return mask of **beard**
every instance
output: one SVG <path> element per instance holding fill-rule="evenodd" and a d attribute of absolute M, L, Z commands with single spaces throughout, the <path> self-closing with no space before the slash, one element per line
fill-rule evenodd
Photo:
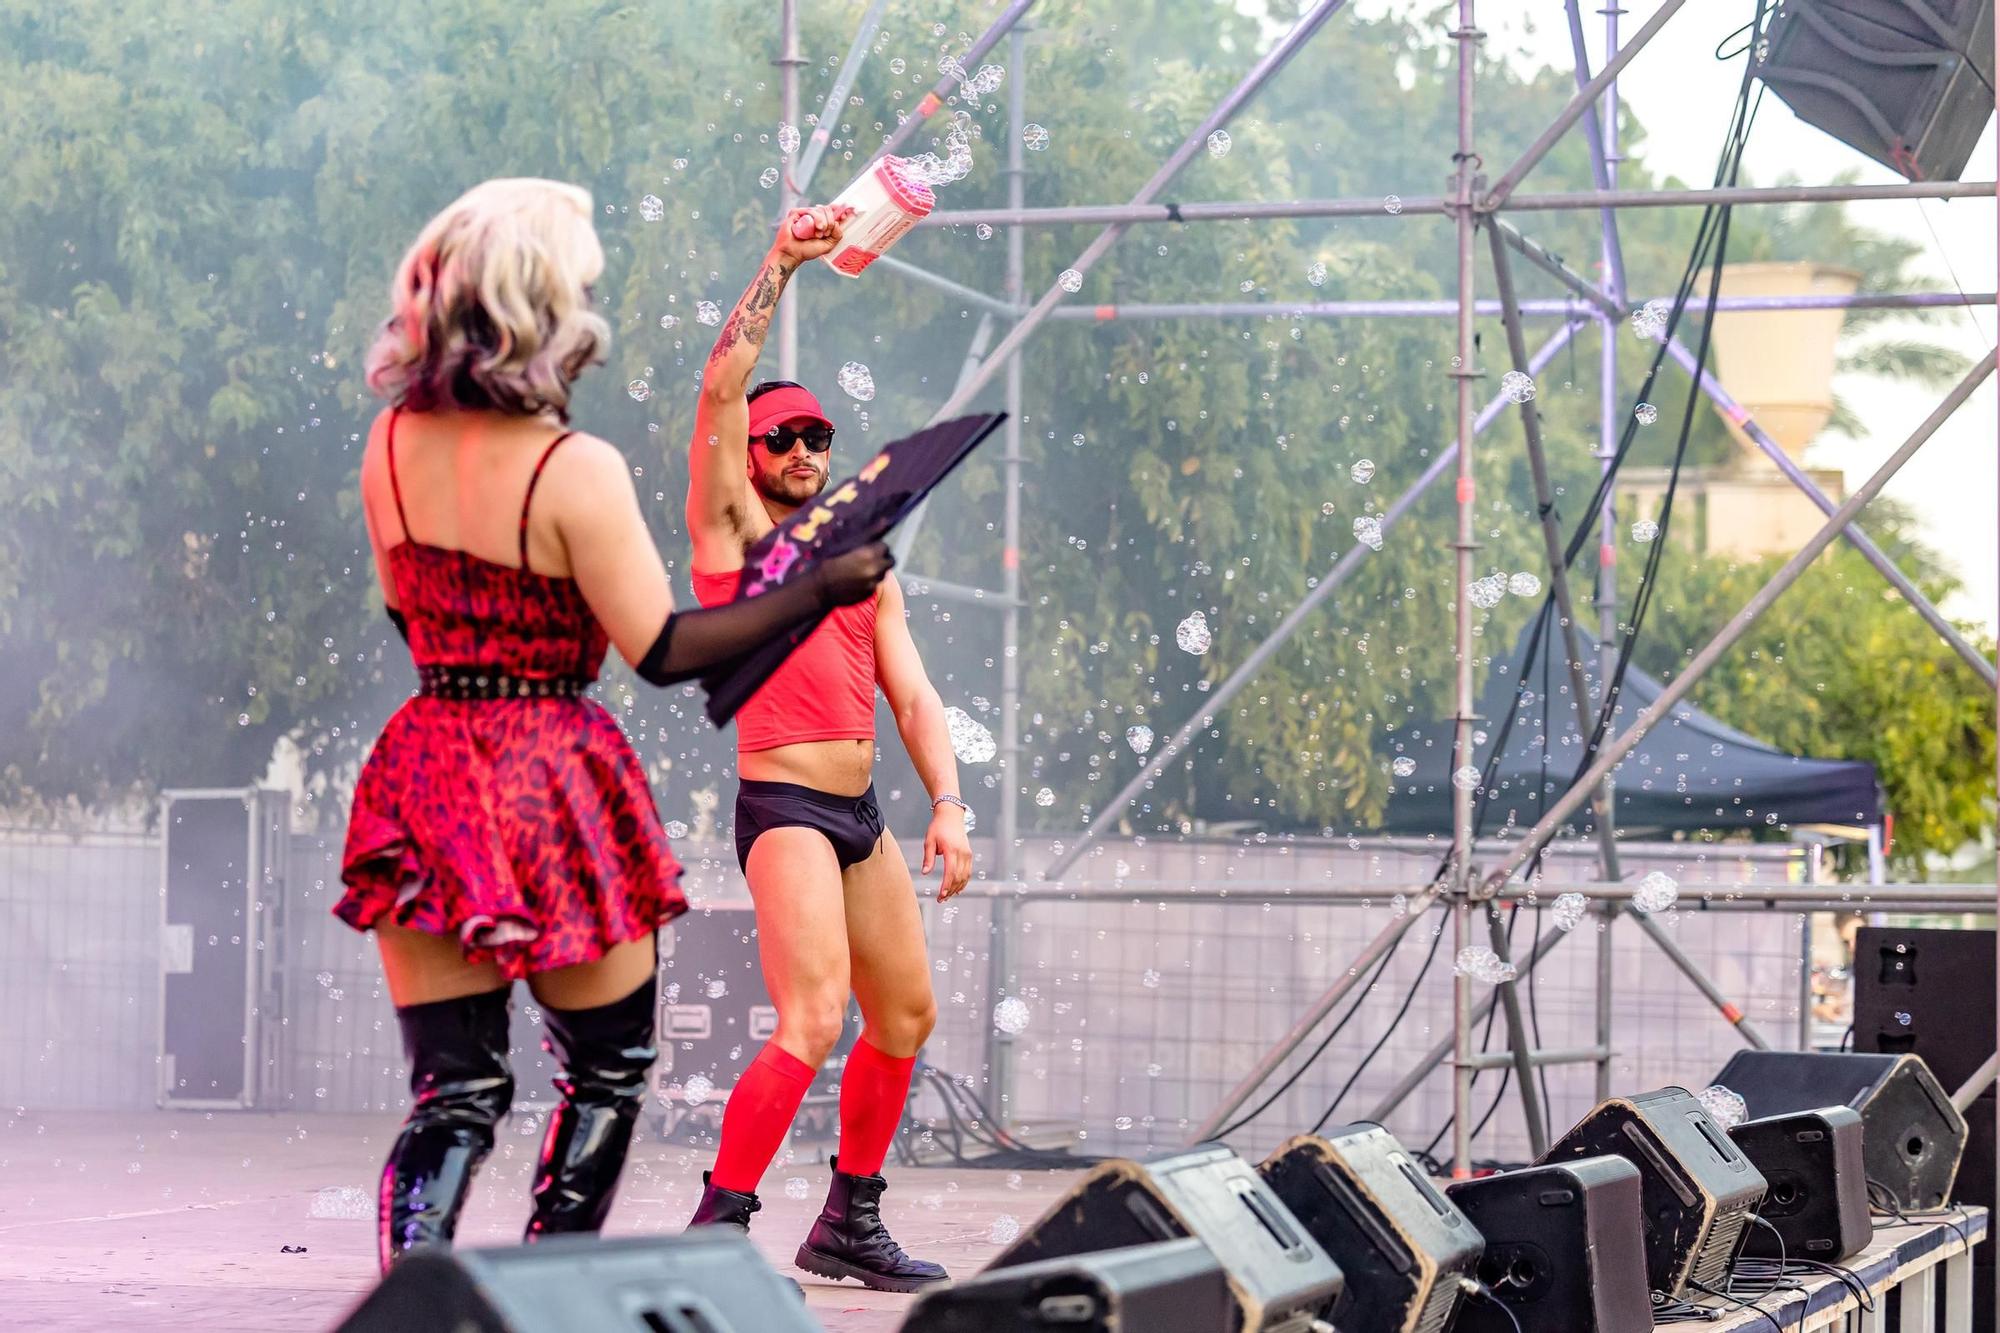
<path fill-rule="evenodd" d="M 816 470 L 811 478 L 788 475 L 783 468 L 773 469 L 761 469 L 752 474 L 752 484 L 762 498 L 774 504 L 794 509 L 802 506 L 814 498 L 824 490 L 830 480 L 830 470 Z"/>

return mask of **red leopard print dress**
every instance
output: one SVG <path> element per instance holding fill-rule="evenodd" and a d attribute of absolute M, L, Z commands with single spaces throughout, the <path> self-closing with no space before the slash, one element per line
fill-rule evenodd
<path fill-rule="evenodd" d="M 496 961 L 509 979 L 597 959 L 613 944 L 648 935 L 687 909 L 680 877 L 641 764 L 617 723 L 594 699 L 531 696 L 461 699 L 419 693 L 392 715 L 364 764 L 353 799 L 341 876 L 348 887 L 334 914 L 361 931 L 384 920 L 459 941 L 469 962 Z M 521 517 L 521 566 L 511 567 L 412 539 L 404 521 L 404 540 L 385 553 L 416 664 L 424 668 L 471 667 L 537 685 L 569 678 L 572 690 L 598 675 L 609 641 L 573 579 L 533 573 L 526 561 L 527 510 L 535 486 L 531 480 Z M 395 475 L 393 414 L 387 450 L 399 517 L 403 506 Z M 564 436 L 549 445 L 534 471 L 539 473 Z"/>

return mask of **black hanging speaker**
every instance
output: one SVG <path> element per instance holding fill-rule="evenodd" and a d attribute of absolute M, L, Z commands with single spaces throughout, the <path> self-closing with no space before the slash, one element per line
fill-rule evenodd
<path fill-rule="evenodd" d="M 1959 179 L 1994 107 L 1994 0 L 1791 0 L 1780 5 L 1752 56 L 1754 73 L 1802 119 L 1912 180 Z"/>
<path fill-rule="evenodd" d="M 1854 949 L 1854 1051 L 1868 1053 L 1920 1055 L 1947 1092 L 1955 1092 L 1996 1049 L 1996 1016 L 1993 1004 L 1967 1003 L 1967 997 L 1995 994 L 1995 933 L 1991 930 L 1912 929 L 1863 927 L 1857 933 Z"/>
<path fill-rule="evenodd" d="M 1507 1307 L 1503 1310 L 1484 1298 L 1464 1301 L 1453 1326 L 1454 1333 L 1651 1333 L 1654 1316 L 1647 1286 L 1641 1179 L 1638 1169 L 1618 1156 L 1598 1156 L 1542 1165 L 1451 1184 L 1446 1192 L 1486 1240 L 1477 1275 Z"/>
<path fill-rule="evenodd" d="M 681 1236 L 605 1239 L 592 1235 L 555 1236 L 528 1247 L 460 1250 L 426 1249 L 399 1261 L 335 1333 L 408 1333 L 412 1330 L 449 1330 L 453 1333 L 565 1333 L 580 1329 L 611 1333 L 821 1333 L 821 1326 L 806 1312 L 797 1290 L 764 1262 L 745 1237 L 725 1228 L 704 1228 Z"/>
<path fill-rule="evenodd" d="M 1332 1257 L 1344 1276 L 1344 1292 L 1332 1312 L 1335 1326 L 1379 1333 L 1443 1333 L 1462 1295 L 1456 1279 L 1475 1268 L 1483 1240 L 1461 1211 L 1436 1189 L 1394 1138 L 1378 1124 L 1355 1124 L 1324 1138 L 1300 1135 L 1281 1146 L 1257 1169 L 1274 1193 Z"/>
<path fill-rule="evenodd" d="M 1770 1227 L 1752 1225 L 1746 1234 L 1744 1253 L 1754 1256 L 1836 1262 L 1858 1253 L 1873 1239 L 1863 1157 L 1863 1129 L 1860 1114 L 1847 1106 L 1833 1106 L 1748 1120 L 1729 1129 L 1730 1138 L 1766 1179 L 1768 1192 L 1756 1212 Z"/>
<path fill-rule="evenodd" d="M 1339 1267 L 1246 1162 L 1222 1144 L 1207 1144 L 1148 1162 L 1115 1159 L 1096 1166 L 996 1258 L 989 1271 L 1061 1257 L 1191 1236 L 1205 1243 L 1226 1269 L 1233 1298 L 1225 1333 L 1256 1333 L 1259 1329 L 1303 1333 L 1334 1305 L 1343 1285 Z"/>
<path fill-rule="evenodd" d="M 1068 1256 L 997 1270 L 926 1291 L 912 1307 L 897 1333 L 1145 1333 L 1212 1333 L 1231 1324 L 1235 1305 L 1222 1264 L 1201 1240 L 1185 1238 L 1103 1252 Z"/>
<path fill-rule="evenodd" d="M 1546 1152 L 1543 1162 L 1604 1155 L 1622 1156 L 1641 1171 L 1647 1278 L 1652 1291 L 1679 1298 L 1692 1284 L 1720 1288 L 1738 1251 L 1750 1215 L 1765 1193 L 1765 1180 L 1688 1091 L 1677 1087 L 1602 1102 Z"/>
<path fill-rule="evenodd" d="M 1752 1118 L 1845 1103 L 1862 1114 L 1864 1160 L 1867 1178 L 1886 1188 L 1905 1211 L 1943 1207 L 1949 1197 L 1967 1138 L 1967 1124 L 1922 1059 L 1914 1055 L 1764 1051 L 1745 1050 L 1732 1057 L 1714 1080 L 1741 1095 Z"/>

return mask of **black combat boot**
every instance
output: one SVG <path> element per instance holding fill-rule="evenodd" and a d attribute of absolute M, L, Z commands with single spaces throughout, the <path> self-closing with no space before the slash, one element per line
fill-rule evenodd
<path fill-rule="evenodd" d="M 751 1216 L 763 1207 L 756 1194 L 733 1191 L 713 1184 L 710 1172 L 703 1171 L 704 1192 L 697 1208 L 688 1225 L 689 1230 L 699 1226 L 720 1225 L 733 1227 L 747 1234 Z"/>
<path fill-rule="evenodd" d="M 874 1290 L 909 1293 L 948 1279 L 946 1271 L 937 1264 L 908 1256 L 885 1228 L 880 1215 L 880 1200 L 888 1182 L 880 1175 L 855 1175 L 839 1172 L 837 1156 L 829 1160 L 834 1172 L 826 1202 L 794 1260 L 798 1267 L 813 1274 L 837 1280 L 851 1276 Z"/>
<path fill-rule="evenodd" d="M 514 1088 L 508 1061 L 509 989 L 399 1008 L 397 1014 L 412 1072 L 413 1107 L 385 1163 L 378 1199 L 378 1250 L 383 1271 L 408 1251 L 427 1245 L 449 1245 L 475 1173 L 493 1146 L 496 1125 L 511 1108 Z"/>
<path fill-rule="evenodd" d="M 656 1059 L 657 977 L 650 978 L 619 1002 L 582 1010 L 544 1009 L 545 1049 L 560 1061 L 563 1071 L 554 1081 L 564 1100 L 550 1118 L 533 1185 L 534 1208 L 523 1239 L 531 1242 L 546 1234 L 600 1231 L 611 1206 L 635 1125 L 647 1092 L 647 1074 Z"/>

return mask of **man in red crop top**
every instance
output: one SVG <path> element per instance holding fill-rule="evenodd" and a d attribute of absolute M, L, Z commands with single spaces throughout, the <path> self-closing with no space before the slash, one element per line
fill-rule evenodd
<path fill-rule="evenodd" d="M 906 1255 L 881 1223 L 882 1165 L 902 1117 L 915 1057 L 935 1023 L 929 960 L 914 888 L 903 854 L 882 823 L 871 781 L 878 685 L 933 804 L 921 868 L 941 865 L 940 902 L 962 890 L 973 864 L 946 717 L 906 625 L 903 594 L 892 575 L 869 601 L 836 609 L 737 714 L 740 788 L 735 813 L 737 851 L 756 907 L 762 967 L 779 1016 L 775 1034 L 748 1067 L 726 1103 L 718 1156 L 692 1224 L 746 1225 L 759 1206 L 756 1191 L 820 1065 L 839 1038 L 850 991 L 859 1001 L 865 1025 L 841 1076 L 839 1149 L 827 1202 L 796 1257 L 799 1267 L 828 1278 L 853 1277 L 879 1290 L 913 1291 L 947 1277 L 941 1266 Z M 824 206 L 787 215 L 759 272 L 722 328 L 707 364 L 691 447 L 687 520 L 694 547 L 694 591 L 705 606 L 734 597 L 747 547 L 819 492 L 829 483 L 833 426 L 810 391 L 786 380 L 748 386 L 780 296 L 795 270 L 837 245 L 845 218 Z"/>

